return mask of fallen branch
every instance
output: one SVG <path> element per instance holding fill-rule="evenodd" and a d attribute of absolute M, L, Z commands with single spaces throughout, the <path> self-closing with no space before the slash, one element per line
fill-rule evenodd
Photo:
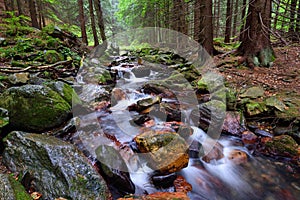
<path fill-rule="evenodd" d="M 28 72 L 33 73 L 45 71 L 49 71 L 56 70 L 55 67 L 62 65 L 66 66 L 72 64 L 73 60 L 69 60 L 65 61 L 60 61 L 56 63 L 50 65 L 40 66 L 30 66 L 25 68 L 13 67 L 5 67 L 1 66 L 0 68 L 0 72 L 5 73 L 15 73 Z"/>

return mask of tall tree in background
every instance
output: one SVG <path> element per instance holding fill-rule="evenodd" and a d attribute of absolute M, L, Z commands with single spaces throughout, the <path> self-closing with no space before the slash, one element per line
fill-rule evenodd
<path fill-rule="evenodd" d="M 106 37 L 104 24 L 103 15 L 101 4 L 100 0 L 94 0 L 94 3 L 97 16 L 99 29 L 100 29 L 100 34 L 101 38 L 104 43 L 105 47 L 107 45 L 106 42 Z"/>
<path fill-rule="evenodd" d="M 98 36 L 97 33 L 95 20 L 94 11 L 93 4 L 93 0 L 89 0 L 88 3 L 89 1 L 89 10 L 91 21 L 91 25 L 94 41 L 94 46 L 98 46 L 99 44 Z"/>
<path fill-rule="evenodd" d="M 197 12 L 200 12 L 199 24 L 198 24 L 200 32 L 198 34 L 198 41 L 201 46 L 209 53 L 207 54 L 213 55 L 214 51 L 213 42 L 213 35 L 212 16 L 212 0 L 197 0 L 195 1 L 199 1 L 199 11 Z"/>
<path fill-rule="evenodd" d="M 296 14 L 297 0 L 291 0 L 290 9 L 290 21 L 289 32 L 294 32 L 295 30 L 295 25 L 296 17 L 295 19 Z"/>
<path fill-rule="evenodd" d="M 224 42 L 227 43 L 229 43 L 230 42 L 231 32 L 232 15 L 232 0 L 227 0 L 226 15 L 226 21 L 225 36 Z"/>
<path fill-rule="evenodd" d="M 275 57 L 274 52 L 271 45 L 270 38 L 270 32 L 271 10 L 271 0 L 254 0 L 249 3 L 248 13 L 246 23 L 245 30 L 243 34 L 243 39 L 241 44 L 238 49 L 238 53 L 243 56 L 245 60 L 251 68 L 258 65 L 267 67 L 271 65 Z"/>
<path fill-rule="evenodd" d="M 40 28 L 39 25 L 37 15 L 35 0 L 28 0 L 29 6 L 30 15 L 31 19 L 32 26 L 39 29 Z"/>
<path fill-rule="evenodd" d="M 84 13 L 83 0 L 77 0 L 79 9 L 79 18 L 80 22 L 81 34 L 83 43 L 88 44 L 87 33 L 86 34 L 85 18 Z"/>
<path fill-rule="evenodd" d="M 298 9 L 297 13 L 296 26 L 296 31 L 295 29 L 296 33 L 300 34 L 299 31 L 300 33 L 300 0 L 298 0 Z M 300 38 L 300 35 L 299 36 Z"/>

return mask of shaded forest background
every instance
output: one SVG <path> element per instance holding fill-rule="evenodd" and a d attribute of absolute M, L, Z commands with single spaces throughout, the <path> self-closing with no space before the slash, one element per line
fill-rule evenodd
<path fill-rule="evenodd" d="M 70 31 L 79 37 L 81 37 L 83 42 L 91 46 L 96 46 L 107 38 L 116 33 L 129 29 L 141 27 L 159 27 L 171 29 L 187 35 L 191 37 L 202 45 L 207 50 L 209 54 L 213 55 L 221 53 L 214 48 L 214 44 L 230 44 L 237 49 L 239 54 L 244 56 L 244 60 L 251 66 L 269 66 L 274 59 L 274 55 L 271 44 L 285 46 L 300 41 L 300 0 L 229 0 L 225 1 L 217 0 L 165 0 L 161 1 L 155 0 L 124 0 L 122 1 L 114 0 L 30 0 L 0 0 L 2 18 L 6 18 L 6 21 L 13 25 L 18 26 L 19 22 L 29 24 L 34 27 L 40 29 L 48 25 L 55 25 Z M 157 42 L 162 41 L 162 37 L 157 37 Z M 152 43 L 156 41 L 148 41 Z"/>

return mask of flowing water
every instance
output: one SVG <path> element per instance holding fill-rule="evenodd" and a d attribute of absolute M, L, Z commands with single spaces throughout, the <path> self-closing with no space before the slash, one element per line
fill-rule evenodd
<path fill-rule="evenodd" d="M 300 195 L 299 180 L 292 177 L 290 173 L 286 171 L 284 164 L 260 157 L 254 157 L 243 145 L 239 138 L 227 136 L 222 136 L 216 141 L 195 125 L 190 118 L 192 110 L 199 106 L 183 99 L 191 90 L 173 90 L 176 98 L 163 97 L 161 101 L 167 104 L 172 104 L 176 103 L 180 105 L 182 122 L 191 126 L 194 132 L 187 140 L 190 145 L 194 142 L 201 144 L 198 150 L 199 156 L 194 156 L 190 158 L 188 166 L 176 173 L 185 177 L 187 182 L 191 184 L 193 189 L 187 195 L 192 199 L 265 199 L 269 200 L 276 199 L 299 199 Z M 124 68 L 120 65 L 113 67 L 113 70 L 117 70 L 119 79 L 114 88 L 120 88 L 125 93 L 124 98 L 118 100 L 107 109 L 101 109 L 81 117 L 83 127 L 92 126 L 89 131 L 79 130 L 77 134 L 80 136 L 83 144 L 93 157 L 97 157 L 95 151 L 100 144 L 112 146 L 119 148 L 119 152 L 126 164 L 132 181 L 136 188 L 135 193 L 139 194 L 152 193 L 158 191 L 174 191 L 173 187 L 166 188 L 154 186 L 151 180 L 154 171 L 148 167 L 146 162 L 140 159 L 133 151 L 134 147 L 130 145 L 137 134 L 141 133 L 142 127 L 132 122 L 135 117 L 140 115 L 137 111 L 132 111 L 127 108 L 141 100 L 154 96 L 151 94 L 145 94 L 141 88 L 147 83 L 157 80 L 158 75 L 160 80 L 170 75 L 165 74 L 165 77 L 152 70 L 147 78 L 138 78 L 131 72 L 132 68 Z M 95 97 L 105 91 L 101 86 L 92 84 L 85 84 L 83 91 L 80 96 L 83 101 L 92 104 Z M 206 154 L 216 142 L 222 145 L 224 157 L 219 159 L 213 160 L 208 163 L 203 160 L 203 153 Z M 157 129 L 164 128 L 165 116 L 159 116 L 152 113 L 152 119 L 153 123 L 151 128 Z M 232 151 L 244 152 L 244 157 L 238 163 L 230 159 Z M 120 146 L 132 147 L 132 148 L 120 148 Z M 122 170 L 113 164 L 112 166 Z"/>

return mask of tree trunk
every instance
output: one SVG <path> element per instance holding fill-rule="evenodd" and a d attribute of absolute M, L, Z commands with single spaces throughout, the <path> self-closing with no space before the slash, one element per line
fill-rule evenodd
<path fill-rule="evenodd" d="M 241 19 L 242 23 L 243 23 L 240 30 L 239 41 L 243 41 L 245 33 L 245 27 L 246 25 L 245 20 L 246 14 L 247 4 L 247 0 L 243 0 L 242 8 Z"/>
<path fill-rule="evenodd" d="M 197 1 L 194 2 L 194 35 L 193 37 L 195 41 L 199 41 L 200 29 L 200 1 L 195 0 Z"/>
<path fill-rule="evenodd" d="M 77 0 L 78 5 L 79 9 L 79 17 L 81 32 L 82 39 L 83 43 L 87 44 L 88 45 L 87 33 L 86 32 L 85 20 L 84 11 L 83 4 L 83 0 Z"/>
<path fill-rule="evenodd" d="M 279 0 L 277 6 L 276 7 L 274 21 L 273 26 L 276 31 L 277 28 L 277 24 L 279 13 L 279 11 L 281 0 Z"/>
<path fill-rule="evenodd" d="M 207 51 L 209 55 L 213 55 L 214 51 L 213 42 L 213 35 L 212 16 L 212 0 L 197 0 L 195 1 L 200 1 L 200 21 L 200 26 L 199 39 L 198 41 L 201 46 Z"/>
<path fill-rule="evenodd" d="M 284 30 L 287 22 L 286 20 L 285 22 L 287 14 L 289 9 L 288 8 L 290 0 L 287 0 L 286 4 L 285 2 L 286 6 L 284 10 L 283 19 L 281 23 L 281 29 L 280 30 L 286 31 L 288 30 Z"/>
<path fill-rule="evenodd" d="M 300 0 L 298 0 L 298 9 L 297 13 L 296 26 L 296 31 L 295 29 L 296 33 L 298 33 L 299 35 L 300 29 Z"/>
<path fill-rule="evenodd" d="M 94 41 L 94 46 L 98 46 L 99 44 L 99 42 L 97 34 L 95 19 L 94 15 L 93 0 L 89 0 L 89 11 L 91 19 L 91 24 L 92 30 Z"/>
<path fill-rule="evenodd" d="M 94 0 L 94 4 L 98 20 L 98 24 L 100 31 L 100 35 L 103 42 L 106 47 L 107 47 L 106 39 L 105 30 L 104 22 L 103 18 L 103 14 L 101 5 L 100 0 Z"/>
<path fill-rule="evenodd" d="M 23 13 L 20 0 L 15 1 L 17 2 L 18 14 L 18 16 L 23 15 Z"/>
<path fill-rule="evenodd" d="M 29 4 L 29 8 L 31 20 L 32 26 L 39 29 L 40 28 L 39 25 L 37 17 L 37 14 L 35 2 L 34 0 L 28 0 Z"/>
<path fill-rule="evenodd" d="M 236 37 L 236 31 L 237 29 L 238 23 L 237 18 L 238 20 L 239 6 L 239 0 L 235 0 L 235 8 L 233 14 L 234 12 L 233 23 L 233 29 L 232 36 L 235 37 Z M 234 39 L 236 42 L 236 38 Z"/>
<path fill-rule="evenodd" d="M 255 66 L 262 66 L 267 67 L 271 66 L 275 58 L 274 52 L 271 45 L 270 38 L 270 30 L 271 8 L 271 0 L 254 0 L 249 3 L 248 15 L 247 16 L 245 33 L 241 44 L 238 49 L 238 53 L 243 56 L 249 67 L 252 68 Z"/>
<path fill-rule="evenodd" d="M 232 0 L 227 0 L 226 16 L 226 21 L 225 36 L 224 42 L 227 43 L 229 43 L 230 42 L 231 32 L 232 15 Z"/>
<path fill-rule="evenodd" d="M 291 0 L 290 9 L 290 21 L 289 32 L 291 32 L 291 33 L 295 31 L 295 20 L 296 10 L 297 4 L 297 0 Z"/>

